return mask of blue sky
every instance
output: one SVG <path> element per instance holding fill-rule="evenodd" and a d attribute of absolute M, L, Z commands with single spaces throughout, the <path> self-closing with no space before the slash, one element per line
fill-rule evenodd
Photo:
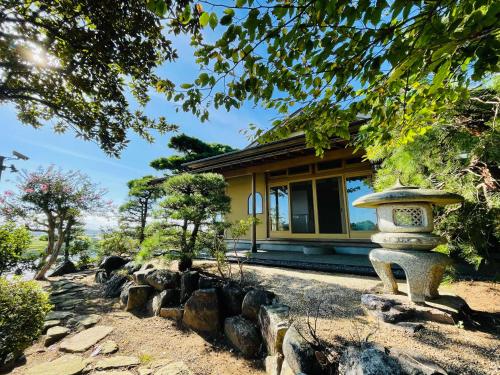
<path fill-rule="evenodd" d="M 149 143 L 131 132 L 129 146 L 123 151 L 119 159 L 109 157 L 94 143 L 78 139 L 72 131 L 61 134 L 53 133 L 51 122 L 39 130 L 18 122 L 14 105 L 2 104 L 0 108 L 0 155 L 10 156 L 13 149 L 30 157 L 29 161 L 15 161 L 16 168 L 29 170 L 53 164 L 66 170 L 77 169 L 89 175 L 93 181 L 108 189 L 108 198 L 119 204 L 123 202 L 127 193 L 126 181 L 149 174 L 159 175 L 157 171 L 149 167 L 149 162 L 157 157 L 169 155 L 173 152 L 166 147 L 171 134 L 157 136 L 154 143 Z M 224 110 L 212 111 L 209 122 L 202 123 L 193 115 L 181 111 L 177 112 L 175 104 L 169 102 L 161 95 L 153 93 L 145 112 L 152 117 L 165 116 L 168 121 L 179 125 L 180 131 L 208 142 L 224 143 L 241 149 L 248 143 L 246 136 L 240 132 L 251 123 L 264 127 L 268 126 L 277 115 L 273 112 L 248 104 L 238 110 L 234 110 L 229 113 Z M 174 63 L 166 64 L 159 69 L 159 73 L 178 83 L 191 81 L 197 77 L 198 72 L 187 37 L 175 37 L 174 44 L 179 54 L 179 59 Z M 14 188 L 17 176 L 5 170 L 0 183 L 0 191 Z M 97 223 L 91 227 L 98 227 Z"/>

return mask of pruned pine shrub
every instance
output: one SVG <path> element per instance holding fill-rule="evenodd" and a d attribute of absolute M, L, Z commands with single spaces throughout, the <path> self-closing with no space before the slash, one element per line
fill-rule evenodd
<path fill-rule="evenodd" d="M 25 349 L 41 334 L 46 314 L 50 311 L 52 307 L 49 302 L 48 294 L 44 292 L 36 282 L 32 281 L 24 281 L 18 280 L 10 281 L 0 277 L 0 366 L 10 353 L 20 353 Z"/>

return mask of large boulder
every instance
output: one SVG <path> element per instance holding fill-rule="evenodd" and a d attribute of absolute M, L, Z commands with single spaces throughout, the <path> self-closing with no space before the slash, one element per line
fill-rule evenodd
<path fill-rule="evenodd" d="M 149 285 L 146 279 L 147 276 L 151 273 L 155 271 L 155 269 L 153 268 L 141 268 L 141 269 L 133 273 L 133 278 L 136 284 L 141 285 Z"/>
<path fill-rule="evenodd" d="M 145 276 L 145 280 L 149 285 L 153 287 L 158 291 L 162 291 L 166 289 L 174 289 L 179 287 L 180 281 L 180 277 L 178 272 L 174 272 L 169 270 L 162 269 L 158 269 L 149 273 Z"/>
<path fill-rule="evenodd" d="M 194 291 L 198 289 L 199 273 L 196 271 L 187 271 L 182 273 L 181 280 L 181 304 L 188 300 Z"/>
<path fill-rule="evenodd" d="M 51 277 L 60 276 L 71 273 L 73 273 L 77 272 L 76 265 L 75 267 L 74 263 L 69 260 L 67 260 L 62 263 L 56 267 L 52 273 L 50 275 Z"/>
<path fill-rule="evenodd" d="M 135 272 L 139 271 L 141 269 L 141 265 L 134 262 L 134 261 L 130 261 L 124 265 L 123 268 L 127 271 L 129 275 L 131 275 Z"/>
<path fill-rule="evenodd" d="M 272 305 L 262 305 L 259 314 L 259 323 L 263 339 L 266 345 L 268 354 L 272 355 L 283 352 L 282 347 L 284 337 L 289 327 L 289 317 L 290 307 L 282 304 L 276 304 Z"/>
<path fill-rule="evenodd" d="M 135 286 L 131 286 L 128 290 L 128 296 L 126 308 L 126 311 L 130 311 L 138 309 L 144 307 L 148 301 L 150 296 L 154 290 L 153 288 L 147 285 L 139 285 Z"/>
<path fill-rule="evenodd" d="M 316 374 L 320 372 L 319 364 L 316 358 L 314 350 L 308 341 L 298 331 L 293 325 L 287 331 L 284 338 L 282 347 L 284 356 L 287 363 L 293 371 L 295 373 Z"/>
<path fill-rule="evenodd" d="M 242 303 L 242 314 L 244 317 L 253 321 L 257 321 L 259 311 L 261 306 L 266 305 L 270 305 L 278 301 L 277 300 L 275 294 L 271 292 L 265 290 L 259 289 L 253 289 L 248 292 L 245 296 Z"/>
<path fill-rule="evenodd" d="M 105 283 L 104 290 L 104 296 L 107 298 L 114 298 L 120 296 L 122 289 L 123 285 L 129 280 L 126 276 L 115 274 Z"/>
<path fill-rule="evenodd" d="M 171 319 L 178 321 L 181 321 L 183 316 L 184 310 L 183 308 L 175 307 L 167 308 L 169 307 L 165 308 L 161 308 L 160 310 L 160 314 L 159 315 L 164 318 Z"/>
<path fill-rule="evenodd" d="M 149 314 L 157 316 L 160 315 L 160 310 L 165 307 L 175 306 L 179 304 L 179 294 L 178 290 L 172 289 L 168 289 L 161 292 L 156 292 L 152 298 L 148 302 L 147 309 Z"/>
<path fill-rule="evenodd" d="M 261 344 L 261 339 L 256 324 L 240 316 L 235 316 L 224 319 L 224 332 L 230 343 L 247 358 L 255 358 L 259 352 Z"/>
<path fill-rule="evenodd" d="M 354 346 L 349 346 L 342 355 L 340 360 L 338 373 L 341 375 L 377 375 L 388 374 L 395 375 L 404 374 L 404 373 L 399 363 L 393 358 L 392 358 L 382 350 L 371 345 L 364 345 L 360 347 Z"/>
<path fill-rule="evenodd" d="M 217 288 L 218 286 L 218 280 L 214 277 L 209 276 L 201 274 L 199 276 L 198 285 L 198 289 L 206 289 Z"/>
<path fill-rule="evenodd" d="M 98 269 L 96 272 L 95 277 L 95 282 L 98 283 L 102 284 L 106 283 L 109 279 L 109 276 L 106 271 L 102 269 Z"/>
<path fill-rule="evenodd" d="M 112 256 L 108 256 L 103 259 L 99 266 L 100 269 L 104 269 L 109 275 L 112 271 L 114 271 L 121 268 L 131 260 L 129 259 L 114 255 L 110 255 Z"/>
<path fill-rule="evenodd" d="M 160 314 L 160 310 L 165 307 L 171 307 L 179 305 L 179 297 L 180 293 L 178 289 L 167 289 L 159 293 L 157 291 L 148 303 L 148 309 L 151 314 L 157 316 Z"/>
<path fill-rule="evenodd" d="M 267 356 L 265 360 L 265 366 L 266 374 L 269 375 L 281 375 L 282 369 L 283 360 L 283 356 L 278 354 L 270 356 Z"/>
<path fill-rule="evenodd" d="M 120 295 L 120 300 L 122 304 L 122 305 L 126 306 L 127 305 L 129 292 L 130 287 L 134 286 L 136 284 L 132 281 L 127 281 L 122 287 L 122 289 Z"/>
<path fill-rule="evenodd" d="M 184 308 L 183 323 L 186 326 L 200 333 L 210 335 L 214 335 L 218 333 L 220 328 L 219 317 L 219 301 L 216 289 L 204 289 L 195 291 L 185 304 Z"/>
<path fill-rule="evenodd" d="M 222 288 L 221 293 L 223 313 L 225 317 L 233 316 L 241 314 L 243 300 L 245 296 L 245 291 L 239 286 L 235 284 L 231 283 L 226 283 Z"/>

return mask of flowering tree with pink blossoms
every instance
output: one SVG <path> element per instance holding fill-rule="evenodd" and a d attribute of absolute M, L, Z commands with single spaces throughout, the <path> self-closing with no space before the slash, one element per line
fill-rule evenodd
<path fill-rule="evenodd" d="M 101 212 L 113 205 L 111 201 L 104 201 L 103 197 L 107 192 L 90 181 L 89 177 L 78 171 L 70 171 L 66 172 L 51 166 L 47 168 L 40 168 L 33 172 L 21 174 L 17 187 L 18 192 L 6 191 L 0 196 L 0 212 L 6 219 L 23 223 L 29 230 L 47 233 L 48 243 L 41 267 L 35 275 L 35 279 L 44 279 L 47 271 L 55 263 L 65 239 L 76 219 L 85 214 Z"/>

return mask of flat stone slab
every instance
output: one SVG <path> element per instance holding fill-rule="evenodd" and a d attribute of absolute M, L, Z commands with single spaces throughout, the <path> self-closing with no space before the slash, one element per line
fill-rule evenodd
<path fill-rule="evenodd" d="M 64 355 L 55 360 L 50 362 L 40 364 L 31 368 L 27 370 L 26 375 L 76 375 L 81 374 L 85 367 L 85 363 L 82 357 L 74 355 Z"/>
<path fill-rule="evenodd" d="M 63 320 L 74 316 L 75 314 L 71 312 L 61 311 L 50 311 L 46 316 L 45 321 L 54 320 Z"/>
<path fill-rule="evenodd" d="M 140 364 L 140 360 L 134 356 L 116 356 L 112 357 L 106 358 L 97 362 L 94 369 L 103 370 L 112 369 L 116 368 L 125 367 L 136 366 Z"/>
<path fill-rule="evenodd" d="M 405 295 L 379 294 L 363 294 L 361 297 L 361 303 L 368 311 L 372 316 L 385 322 L 394 324 L 407 321 L 419 320 L 420 321 L 431 321 L 444 324 L 455 324 L 465 316 L 471 310 L 466 303 L 460 297 L 450 296 L 443 296 L 430 302 L 425 302 L 425 304 L 416 304 L 409 301 Z"/>
<path fill-rule="evenodd" d="M 95 325 L 101 320 L 101 316 L 97 314 L 91 314 L 89 315 L 80 315 L 73 318 L 68 321 L 68 324 L 80 326 L 79 327 L 89 328 Z"/>
<path fill-rule="evenodd" d="M 60 350 L 73 353 L 78 352 L 83 352 L 87 350 L 105 337 L 113 331 L 113 327 L 107 326 L 94 326 L 75 335 L 63 341 L 60 346 Z"/>
<path fill-rule="evenodd" d="M 154 375 L 194 375 L 194 374 L 187 366 L 184 362 L 174 362 L 166 366 L 162 367 L 155 372 Z"/>
<path fill-rule="evenodd" d="M 44 333 L 49 329 L 53 327 L 57 326 L 61 324 L 61 320 L 47 320 L 49 321 L 45 321 L 44 324 L 42 332 Z"/>
<path fill-rule="evenodd" d="M 100 350 L 99 354 L 110 354 L 115 353 L 119 349 L 117 344 L 116 342 L 111 340 L 107 340 L 100 346 Z"/>
<path fill-rule="evenodd" d="M 48 329 L 44 343 L 45 346 L 49 346 L 58 341 L 69 334 L 70 330 L 68 328 L 60 326 L 55 326 Z"/>

